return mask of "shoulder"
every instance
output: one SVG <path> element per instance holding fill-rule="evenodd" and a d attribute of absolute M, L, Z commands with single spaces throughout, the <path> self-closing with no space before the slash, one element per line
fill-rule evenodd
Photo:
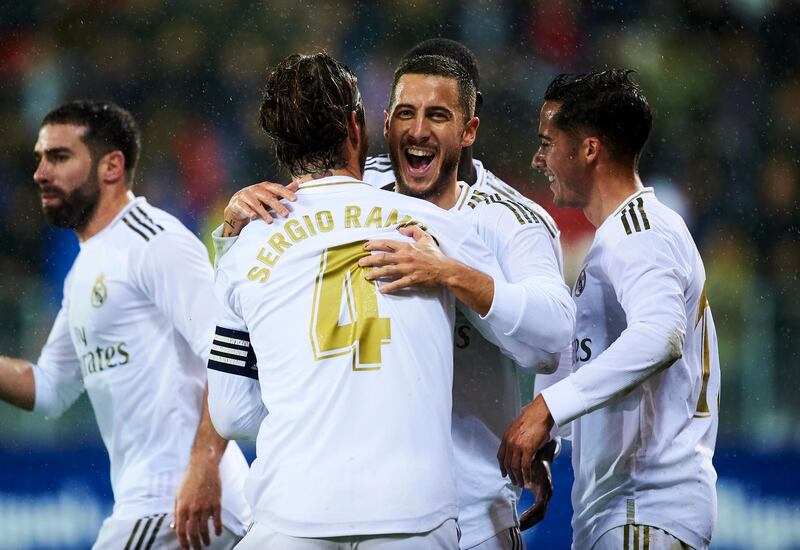
<path fill-rule="evenodd" d="M 374 187 L 392 189 L 395 183 L 395 177 L 390 159 L 388 155 L 380 155 L 367 158 L 363 175 L 363 181 Z"/>
<path fill-rule="evenodd" d="M 539 205 L 523 196 L 517 198 L 498 193 L 489 193 L 473 189 L 471 196 L 462 209 L 472 216 L 478 225 L 491 224 L 502 225 L 508 228 L 532 226 L 548 233 L 551 239 L 557 239 L 559 231 L 555 222 L 549 214 Z"/>

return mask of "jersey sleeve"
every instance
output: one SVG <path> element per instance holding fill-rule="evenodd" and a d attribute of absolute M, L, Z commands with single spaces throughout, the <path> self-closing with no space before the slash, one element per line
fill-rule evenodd
<path fill-rule="evenodd" d="M 688 271 L 664 237 L 649 231 L 629 236 L 610 250 L 604 266 L 617 298 L 626 315 L 627 328 L 604 352 L 571 375 L 542 392 L 556 424 L 563 425 L 582 415 L 602 407 L 615 398 L 632 390 L 654 373 L 668 367 L 681 357 L 687 322 L 685 308 L 684 291 L 688 284 Z"/>
<path fill-rule="evenodd" d="M 261 396 L 256 357 L 250 342 L 250 337 L 236 302 L 234 289 L 224 269 L 228 262 L 224 262 L 216 271 L 215 292 L 220 304 L 215 332 L 208 362 L 208 398 L 209 414 L 217 432 L 226 439 L 255 439 L 262 421 L 268 414 Z"/>
<path fill-rule="evenodd" d="M 213 273 L 206 250 L 197 238 L 187 231 L 170 231 L 162 234 L 143 248 L 137 271 L 142 290 L 185 339 L 195 354 L 202 359 L 203 363 L 207 360 L 214 326 L 213 321 L 216 314 L 216 305 L 213 298 Z"/>
<path fill-rule="evenodd" d="M 57 316 L 48 338 L 37 362 L 32 365 L 35 384 L 35 399 L 34 410 L 48 417 L 58 417 L 71 406 L 84 390 L 83 381 L 80 366 L 80 359 L 77 355 L 70 335 L 67 317 L 67 306 L 65 301 Z"/>
<path fill-rule="evenodd" d="M 237 240 L 239 236 L 224 237 L 222 236 L 223 232 L 223 225 L 221 225 L 213 230 L 211 234 L 214 252 L 214 268 L 217 268 L 221 259 L 233 245 Z"/>
<path fill-rule="evenodd" d="M 561 262 L 551 241 L 552 237 L 543 224 L 521 223 L 505 209 L 496 204 L 485 206 L 500 217 L 495 224 L 490 224 L 494 235 L 487 235 L 485 240 L 493 244 L 499 264 L 508 281 L 496 281 L 493 302 L 489 312 L 481 319 L 493 326 L 502 350 L 517 350 L 512 357 L 520 366 L 534 368 L 539 372 L 551 373 L 556 370 L 561 351 L 571 344 L 575 325 L 575 305 L 561 272 Z"/>

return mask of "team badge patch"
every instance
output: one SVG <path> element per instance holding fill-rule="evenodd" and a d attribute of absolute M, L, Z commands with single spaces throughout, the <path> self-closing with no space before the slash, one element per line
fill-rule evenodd
<path fill-rule="evenodd" d="M 586 283 L 586 271 L 588 266 L 584 266 L 578 276 L 575 285 L 573 292 L 574 297 L 579 297 L 585 289 Z"/>
<path fill-rule="evenodd" d="M 95 308 L 99 308 L 105 303 L 107 296 L 107 288 L 104 282 L 105 275 L 101 273 L 97 278 L 93 286 L 92 290 L 91 303 Z"/>

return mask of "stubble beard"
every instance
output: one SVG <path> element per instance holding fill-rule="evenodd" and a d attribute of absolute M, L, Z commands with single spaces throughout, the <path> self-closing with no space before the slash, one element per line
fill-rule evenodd
<path fill-rule="evenodd" d="M 99 187 L 96 175 L 95 167 L 93 167 L 88 178 L 70 193 L 66 193 L 55 187 L 45 187 L 42 191 L 54 192 L 60 195 L 61 203 L 57 206 L 43 206 L 42 210 L 46 221 L 53 226 L 71 229 L 77 231 L 83 230 L 88 224 L 95 212 L 99 201 Z"/>
<path fill-rule="evenodd" d="M 395 175 L 397 191 L 405 195 L 428 201 L 441 195 L 446 192 L 458 168 L 461 150 L 454 151 L 440 150 L 439 152 L 442 158 L 438 176 L 432 184 L 424 189 L 420 190 L 415 190 L 408 185 L 403 178 L 400 161 L 401 151 L 402 147 L 397 148 L 391 147 L 389 149 L 392 167 Z"/>

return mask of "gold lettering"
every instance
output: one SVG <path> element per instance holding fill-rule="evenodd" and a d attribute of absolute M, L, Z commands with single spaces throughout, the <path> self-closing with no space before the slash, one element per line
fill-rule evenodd
<path fill-rule="evenodd" d="M 279 256 L 285 250 L 292 246 L 285 238 L 282 233 L 276 233 L 269 238 L 268 242 Z"/>
<path fill-rule="evenodd" d="M 270 252 L 266 251 L 266 249 L 262 248 L 257 255 L 257 259 L 271 268 L 273 269 L 279 258 L 279 257 L 274 255 Z"/>
<path fill-rule="evenodd" d="M 331 231 L 334 227 L 334 223 L 333 218 L 331 212 L 326 210 L 327 211 L 321 211 L 316 213 L 316 220 L 318 228 L 322 232 L 327 232 Z"/>
<path fill-rule="evenodd" d="M 361 210 L 359 206 L 354 205 L 350 205 L 345 207 L 345 228 L 361 228 L 361 224 L 358 218 L 361 214 Z"/>
<path fill-rule="evenodd" d="M 297 220 L 290 220 L 286 222 L 285 227 L 286 234 L 288 235 L 293 242 L 297 243 L 308 238 L 308 235 Z"/>
<path fill-rule="evenodd" d="M 404 215 L 404 216 L 397 224 L 397 225 L 402 226 L 413 225 L 411 224 L 415 223 L 413 219 L 410 215 Z"/>
<path fill-rule="evenodd" d="M 252 281 L 256 281 L 260 283 L 265 283 L 269 279 L 270 273 L 268 269 L 255 266 L 249 270 L 247 275 L 248 279 Z"/>
<path fill-rule="evenodd" d="M 397 223 L 398 216 L 399 214 L 397 210 L 398 209 L 392 209 L 384 225 L 384 227 L 388 227 Z"/>
<path fill-rule="evenodd" d="M 318 233 L 314 227 L 313 222 L 310 217 L 311 216 L 305 215 L 303 215 L 302 218 L 304 221 L 310 235 L 310 236 L 314 236 Z"/>
<path fill-rule="evenodd" d="M 366 228 L 370 227 L 381 228 L 382 226 L 382 208 L 377 206 L 372 208 L 367 217 L 367 219 L 364 227 Z"/>

